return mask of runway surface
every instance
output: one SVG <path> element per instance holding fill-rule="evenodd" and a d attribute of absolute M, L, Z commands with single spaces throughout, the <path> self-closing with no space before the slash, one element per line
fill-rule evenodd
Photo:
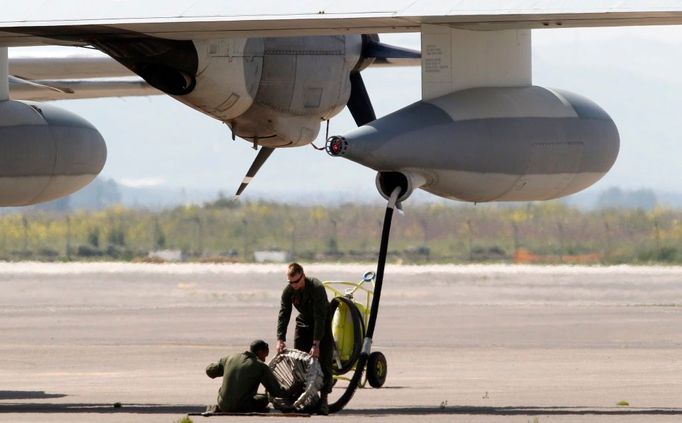
<path fill-rule="evenodd" d="M 534 422 L 682 422 L 682 267 L 388 266 L 374 346 L 388 357 L 388 378 L 384 389 L 360 389 L 346 410 L 334 416 L 310 418 L 345 421 Z M 285 265 L 181 265 L 0 263 L 0 422 L 175 422 L 188 412 L 200 411 L 215 400 L 219 382 L 205 377 L 204 367 L 224 354 L 243 351 L 252 338 L 264 337 L 274 347 L 275 323 L 284 276 Z M 309 265 L 306 273 L 324 279 L 357 280 L 371 265 Z M 287 421 L 291 418 L 274 417 L 193 417 L 193 421 Z M 625 400 L 630 406 L 616 405 Z"/>

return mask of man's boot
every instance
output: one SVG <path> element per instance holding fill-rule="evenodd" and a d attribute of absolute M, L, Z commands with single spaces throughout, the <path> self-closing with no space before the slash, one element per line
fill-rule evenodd
<path fill-rule="evenodd" d="M 217 413 L 221 411 L 218 405 L 208 405 L 205 412 L 201 414 L 212 414 Z"/>
<path fill-rule="evenodd" d="M 320 401 L 318 409 L 317 414 L 321 415 L 325 415 L 325 416 L 329 414 L 328 397 L 328 393 L 326 392 L 322 392 L 320 396 Z"/>

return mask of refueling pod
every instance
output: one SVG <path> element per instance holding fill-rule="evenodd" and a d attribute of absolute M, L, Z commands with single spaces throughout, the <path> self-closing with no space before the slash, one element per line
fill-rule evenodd
<path fill-rule="evenodd" d="M 333 156 L 340 156 L 377 170 L 377 188 L 386 199 L 397 185 L 402 188 L 399 201 L 403 200 L 417 187 L 439 196 L 471 202 L 548 200 L 568 195 L 587 188 L 606 174 L 616 160 L 619 148 L 619 136 L 616 126 L 606 112 L 590 100 L 568 92 L 533 86 L 517 88 L 476 88 L 459 91 L 428 101 L 420 101 L 341 136 L 331 137 L 327 143 L 327 151 Z"/>
<path fill-rule="evenodd" d="M 68 195 L 88 184 L 99 174 L 105 164 L 107 152 L 105 142 L 97 129 L 83 118 L 49 104 L 7 100 L 0 102 L 0 206 L 23 206 L 48 201 Z"/>

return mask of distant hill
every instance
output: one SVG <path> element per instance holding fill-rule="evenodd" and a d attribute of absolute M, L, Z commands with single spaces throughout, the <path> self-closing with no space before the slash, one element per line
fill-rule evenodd
<path fill-rule="evenodd" d="M 156 211 L 188 204 L 202 204 L 214 201 L 221 197 L 232 199 L 231 195 L 221 192 L 173 187 L 131 187 L 120 184 L 112 179 L 98 178 L 83 189 L 72 195 L 65 198 L 26 208 L 10 208 L 0 209 L 0 213 L 33 210 L 64 212 L 79 210 L 101 210 L 116 204 L 120 204 L 128 208 Z M 650 210 L 657 206 L 662 206 L 674 209 L 682 209 L 682 193 L 661 191 L 645 188 L 631 190 L 618 187 L 611 187 L 604 189 L 591 189 L 565 198 L 560 201 L 569 206 L 585 210 L 605 209 L 605 208 Z M 327 192 L 281 193 L 267 195 L 256 191 L 242 196 L 242 201 L 256 201 L 261 200 L 285 203 L 308 205 L 337 206 L 346 203 L 377 205 L 384 205 L 384 200 L 375 191 L 349 193 L 326 191 Z M 440 203 L 456 205 L 465 203 L 443 199 L 422 191 L 416 191 L 406 204 L 409 209 L 409 204 L 431 204 Z M 509 203 L 511 207 L 519 203 Z"/>

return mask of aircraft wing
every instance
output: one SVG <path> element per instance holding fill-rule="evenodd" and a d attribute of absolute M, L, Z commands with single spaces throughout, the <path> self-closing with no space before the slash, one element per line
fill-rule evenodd
<path fill-rule="evenodd" d="M 125 78 L 66 79 L 50 80 L 24 80 L 10 75 L 9 81 L 10 95 L 12 99 L 40 101 L 116 97 L 163 95 L 163 93 L 155 89 L 139 77 Z"/>
<path fill-rule="evenodd" d="M 9 83 L 11 98 L 15 99 L 39 101 L 112 97 L 163 95 L 149 84 L 113 59 L 103 54 L 94 56 L 34 57 L 12 57 L 9 61 Z"/>
<path fill-rule="evenodd" d="M 216 0 L 170 0 L 152 3 L 135 0 L 114 0 L 84 2 L 77 0 L 24 0 L 4 9 L 0 22 L 0 46 L 50 44 L 83 45 L 96 38 L 134 38 L 143 35 L 182 40 L 242 36 L 328 35 L 333 34 L 419 31 L 422 24 L 447 25 L 461 29 L 523 29 L 561 27 L 653 25 L 682 24 L 682 0 L 514 0 L 455 0 L 446 2 L 437 0 L 381 0 L 372 2 L 353 0 L 343 2 L 302 0 L 243 2 Z"/>
<path fill-rule="evenodd" d="M 373 2 L 350 0 L 344 2 L 307 0 L 240 2 L 217 0 L 171 0 L 151 3 L 134 0 L 108 0 L 84 3 L 79 0 L 24 0 L 5 9 L 0 19 L 0 46 L 11 46 L 53 44 L 85 46 L 102 39 L 129 39 L 133 42 L 141 37 L 158 37 L 178 40 L 258 36 L 290 36 L 423 31 L 425 27 L 445 26 L 456 29 L 505 30 L 520 30 L 540 28 L 682 24 L 682 0 L 514 0 L 455 0 L 447 2 L 436 0 L 381 0 Z M 107 56 L 85 58 L 11 59 L 10 69 L 13 97 L 27 99 L 86 98 L 107 96 L 148 95 L 157 93 L 142 80 L 131 76 L 131 72 Z M 404 58 L 376 59 L 373 65 L 416 65 L 420 60 L 408 54 Z"/>
<path fill-rule="evenodd" d="M 69 79 L 124 77 L 136 75 L 134 73 L 110 57 L 100 53 L 96 55 L 86 56 L 40 57 L 9 57 L 9 73 L 20 78 L 33 80 L 71 78 Z"/>

